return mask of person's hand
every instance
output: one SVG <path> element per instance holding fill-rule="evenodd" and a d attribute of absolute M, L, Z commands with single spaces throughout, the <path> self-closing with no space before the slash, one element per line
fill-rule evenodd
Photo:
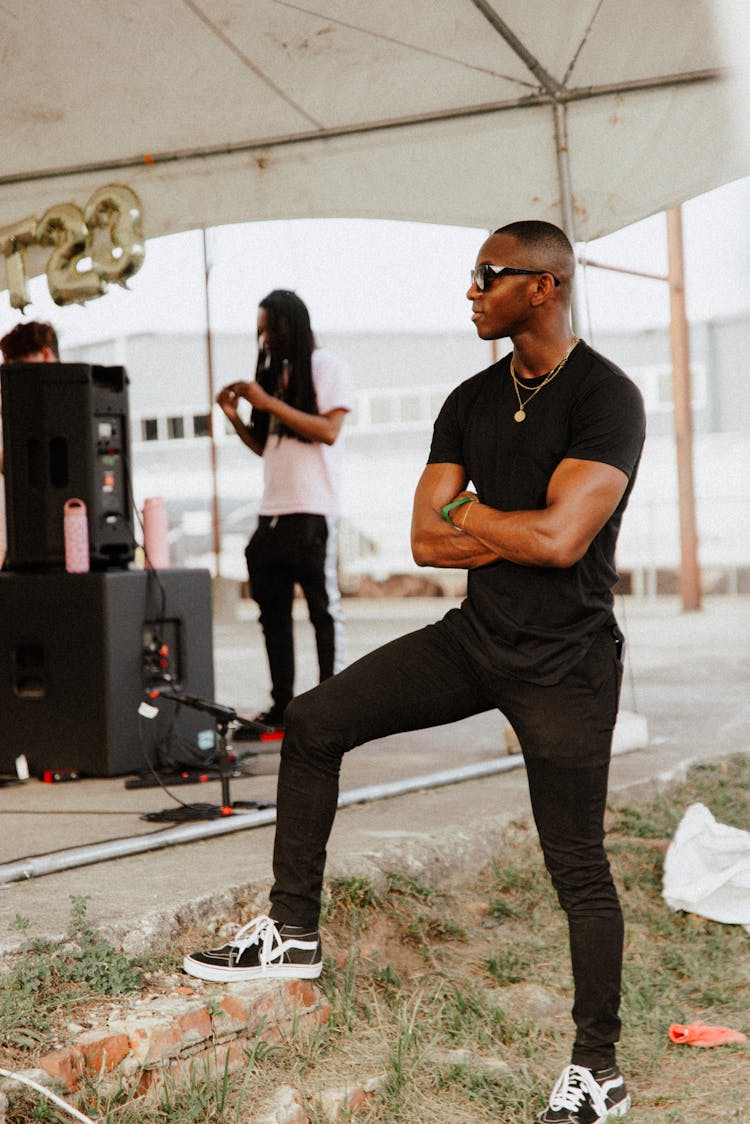
<path fill-rule="evenodd" d="M 257 381 L 237 381 L 225 387 L 217 399 L 222 408 L 221 396 L 226 394 L 228 403 L 234 403 L 235 409 L 239 399 L 244 399 L 257 409 L 267 411 L 273 400 L 272 396 L 267 393 Z"/>
<path fill-rule="evenodd" d="M 234 420 L 238 415 L 237 404 L 238 406 L 239 397 L 236 392 L 234 384 L 223 387 L 215 400 L 225 414 L 230 420 Z"/>
<path fill-rule="evenodd" d="M 267 393 L 257 381 L 252 381 L 233 384 L 233 387 L 239 397 L 246 399 L 253 407 L 260 410 L 267 411 L 272 401 L 272 396 Z"/>

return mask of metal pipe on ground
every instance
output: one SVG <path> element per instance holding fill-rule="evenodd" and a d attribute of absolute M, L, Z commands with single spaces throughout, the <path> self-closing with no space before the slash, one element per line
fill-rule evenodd
<path fill-rule="evenodd" d="M 234 832 L 268 825 L 276 821 L 276 809 L 270 808 L 248 813 L 239 813 L 213 820 L 184 824 L 159 833 L 129 837 L 34 857 L 23 858 L 0 866 L 0 884 L 21 881 L 62 871 Z M 511 770 L 523 764 L 523 756 L 519 753 L 466 766 L 355 789 L 340 794 L 338 804 L 340 808 L 475 779 Z"/>

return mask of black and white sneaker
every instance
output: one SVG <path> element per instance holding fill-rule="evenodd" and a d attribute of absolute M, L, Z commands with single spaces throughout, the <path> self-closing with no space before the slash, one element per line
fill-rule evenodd
<path fill-rule="evenodd" d="M 319 932 L 279 923 L 264 915 L 259 915 L 239 930 L 232 940 L 220 948 L 188 955 L 184 958 L 183 968 L 186 973 L 207 981 L 220 982 L 244 981 L 258 979 L 318 978 L 322 969 L 322 953 Z"/>
<path fill-rule="evenodd" d="M 577 1065 L 569 1065 L 564 1071 L 554 1087 L 548 1106 L 537 1118 L 535 1124 L 601 1124 L 610 1119 L 625 1116 L 632 1103 L 623 1078 L 616 1066 L 596 1071 Z"/>

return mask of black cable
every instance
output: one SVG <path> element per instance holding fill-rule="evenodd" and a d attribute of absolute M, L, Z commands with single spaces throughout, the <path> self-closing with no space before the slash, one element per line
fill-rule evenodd
<path fill-rule="evenodd" d="M 182 800 L 178 797 L 164 784 L 146 750 L 143 730 L 142 717 L 139 713 L 139 738 L 141 745 L 141 750 L 148 769 L 159 787 L 169 799 L 179 807 L 166 809 L 158 812 L 145 813 L 140 817 L 145 821 L 158 823 L 169 822 L 187 822 L 191 820 L 214 819 L 224 815 L 220 804 L 196 803 L 189 803 Z M 176 702 L 176 709 L 181 705 Z M 265 802 L 258 806 L 266 806 Z"/>
<path fill-rule="evenodd" d="M 144 523 L 135 500 L 132 484 L 132 475 L 130 461 L 125 451 L 123 457 L 129 502 L 136 521 L 141 533 L 143 554 L 146 564 L 146 593 L 144 611 L 145 621 L 152 617 L 157 630 L 163 634 L 166 623 L 166 591 L 157 571 L 152 565 L 147 549 Z M 142 727 L 139 723 L 139 738 L 144 759 L 150 771 L 162 789 L 178 803 L 182 803 L 165 788 L 145 750 Z M 179 709 L 175 708 L 169 730 L 155 747 L 157 766 L 162 764 L 161 748 L 173 735 Z M 150 609 L 151 598 L 154 592 L 154 583 L 159 597 L 159 603 L 154 605 L 153 615 Z M 161 680 L 170 684 L 175 680 L 169 675 Z M 156 635 L 152 638 L 158 650 L 160 638 Z M 132 537 L 135 549 L 139 545 L 134 531 Z"/>
<path fill-rule="evenodd" d="M 162 790 L 166 796 L 183 809 L 190 809 L 203 807 L 203 805 L 193 805 L 183 801 L 170 790 L 163 782 L 145 748 L 142 716 L 139 714 L 138 718 L 139 740 L 143 757 L 149 771 L 158 785 Z M 175 709 L 172 720 L 172 725 L 175 722 L 180 703 L 175 705 Z M 141 818 L 148 819 L 153 819 L 154 814 L 146 814 Z"/>
<path fill-rule="evenodd" d="M 163 782 L 154 763 L 146 751 L 141 715 L 139 713 L 139 740 L 143 758 L 151 775 L 167 797 L 179 806 L 179 811 L 168 809 L 158 813 L 147 813 L 141 818 L 154 822 L 181 822 L 182 820 L 212 818 L 222 814 L 221 806 L 204 804 L 190 804 L 179 799 Z M 155 582 L 161 595 L 160 609 L 155 618 L 155 623 L 162 626 L 162 632 L 166 621 L 166 592 L 156 569 L 152 566 L 147 550 L 144 524 L 134 498 L 129 459 L 124 451 L 123 458 L 129 501 L 136 517 L 143 541 L 143 551 L 146 562 L 147 588 L 145 613 L 148 618 L 149 586 L 151 582 Z M 173 736 L 179 707 L 179 701 L 176 706 L 168 732 L 156 746 L 157 760 L 161 764 L 162 758 L 160 751 Z M 134 547 L 139 546 L 133 533 Z M 173 683 L 171 675 L 166 681 Z"/>

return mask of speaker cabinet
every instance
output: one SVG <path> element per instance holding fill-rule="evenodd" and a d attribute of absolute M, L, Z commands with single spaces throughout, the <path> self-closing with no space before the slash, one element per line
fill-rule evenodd
<path fill-rule="evenodd" d="M 32 774 L 70 769 L 81 775 L 99 777 L 145 771 L 149 761 L 158 766 L 157 749 L 167 738 L 173 747 L 177 738 L 196 755 L 199 746 L 210 749 L 213 742 L 213 720 L 207 714 L 166 701 L 158 703 L 159 717 L 150 721 L 137 713 L 147 687 L 156 685 L 166 669 L 173 677 L 172 685 L 183 692 L 212 699 L 214 690 L 210 576 L 208 570 L 108 571 L 97 573 L 0 573 L 0 712 L 3 716 L 0 743 L 0 773 L 15 774 L 15 758 L 24 753 Z M 166 643 L 169 654 L 160 656 L 158 650 Z"/>
<path fill-rule="evenodd" d="M 6 566 L 10 570 L 64 568 L 63 506 L 67 499 L 79 498 L 87 505 L 91 569 L 125 566 L 135 556 L 129 477 L 130 453 L 127 378 L 124 368 L 71 363 L 26 363 L 3 365 L 1 373 L 7 533 L 8 544 Z"/>

